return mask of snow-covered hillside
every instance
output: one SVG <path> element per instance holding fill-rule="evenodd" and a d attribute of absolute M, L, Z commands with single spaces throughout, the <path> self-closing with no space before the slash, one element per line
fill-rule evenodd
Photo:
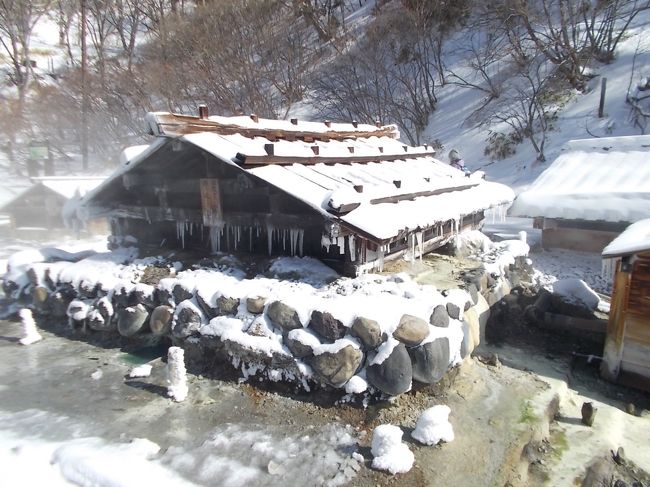
<path fill-rule="evenodd" d="M 506 124 L 481 124 L 471 115 L 485 100 L 485 92 L 455 84 L 451 73 L 467 73 L 473 25 L 462 27 L 462 23 L 445 41 L 443 53 L 444 68 L 447 72 L 446 84 L 436 86 L 437 105 L 420 137 L 423 142 L 439 141 L 443 146 L 440 151 L 444 161 L 449 150 L 455 148 L 459 150 L 471 170 L 485 170 L 489 179 L 510 185 L 518 192 L 532 182 L 548 164 L 536 162 L 536 153 L 526 140 L 514 146 L 516 153 L 503 160 L 493 161 L 483 153 L 490 133 L 509 133 Z M 591 63 L 588 68 L 591 77 L 585 91 L 566 90 L 558 94 L 554 102 L 559 111 L 548 133 L 545 152 L 547 161 L 553 161 L 566 141 L 577 138 L 639 134 L 641 130 L 630 120 L 630 107 L 625 101 L 630 82 L 633 88 L 650 73 L 650 46 L 646 35 L 650 20 L 650 12 L 644 10 L 634 19 L 618 46 L 615 59 L 611 64 Z M 43 87 L 54 83 L 50 76 L 54 72 L 61 74 L 79 56 L 78 25 L 69 19 L 68 37 L 71 41 L 70 48 L 59 44 L 58 14 L 54 11 L 41 17 L 35 27 L 31 42 L 31 59 L 37 63 L 32 73 Z M 322 42 L 328 55 L 320 57 L 316 65 L 328 68 L 331 61 L 353 47 L 373 23 L 379 13 L 392 9 L 406 9 L 409 2 L 379 2 L 372 0 L 348 0 L 334 9 L 329 2 L 320 2 L 337 23 L 345 43 Z M 301 101 L 294 100 L 285 112 L 287 117 L 297 116 L 304 119 L 318 119 L 321 100 L 314 98 L 315 92 L 307 91 L 307 96 Z M 150 40 L 155 44 L 161 42 L 141 18 L 136 42 L 140 49 Z M 115 29 L 107 28 L 106 55 L 120 56 L 120 43 Z M 605 76 L 608 84 L 604 118 L 597 117 L 601 80 Z M 88 35 L 88 44 L 91 66 L 98 61 L 96 34 L 91 28 Z M 112 163 L 100 157 L 91 169 L 94 174 L 110 169 Z M 14 192 L 10 189 L 21 183 L 3 178 L 0 193 L 7 193 L 7 199 Z M 58 171 L 78 173 L 78 164 L 57 162 Z M 10 173 L 5 153 L 0 153 L 2 175 Z M 2 57 L 0 66 L 5 74 L 11 69 L 7 59 Z M 4 88 L 3 96 L 15 96 L 15 88 Z M 115 141 L 115 154 L 122 150 L 123 141 Z M 158 105 L 154 109 L 169 109 L 161 98 Z M 142 125 L 140 120 L 131 120 L 133 127 Z M 382 120 L 387 124 L 397 120 Z"/>
<path fill-rule="evenodd" d="M 546 154 L 547 163 L 537 163 L 535 151 L 526 141 L 516 146 L 516 153 L 504 160 L 492 161 L 483 154 L 490 131 L 467 120 L 483 101 L 486 93 L 449 84 L 440 89 L 438 108 L 429 121 L 426 140 L 438 139 L 445 145 L 444 156 L 452 148 L 458 149 L 471 170 L 484 170 L 490 179 L 510 185 L 518 193 L 533 181 L 556 158 L 565 142 L 574 139 L 631 135 L 639 135 L 641 131 L 630 118 L 630 106 L 626 102 L 626 95 L 631 82 L 632 90 L 639 81 L 650 75 L 650 43 L 647 38 L 650 27 L 650 12 L 644 12 L 636 18 L 624 40 L 619 44 L 616 59 L 610 64 L 599 64 L 594 67 L 593 76 L 585 92 L 566 91 L 562 97 L 562 106 L 548 136 Z M 601 79 L 607 77 L 607 86 L 604 118 L 598 118 Z M 457 70 L 463 66 L 464 60 L 460 57 L 450 62 L 450 69 Z M 468 32 L 460 32 L 455 40 L 461 49 Z M 496 131 L 507 131 L 505 127 L 494 126 L 488 129 Z"/>

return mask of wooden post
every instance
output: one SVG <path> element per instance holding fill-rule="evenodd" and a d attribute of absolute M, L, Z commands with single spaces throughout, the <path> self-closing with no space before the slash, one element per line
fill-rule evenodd
<path fill-rule="evenodd" d="M 201 103 L 198 107 L 199 113 L 199 117 L 201 120 L 205 120 L 209 118 L 209 113 L 207 105 Z"/>
<path fill-rule="evenodd" d="M 603 359 L 600 369 L 601 375 L 604 379 L 615 382 L 619 375 L 623 352 L 628 303 L 631 280 L 631 273 L 623 271 L 621 261 L 617 265 L 612 292 L 611 301 L 611 306 L 603 355 Z"/>
<path fill-rule="evenodd" d="M 607 78 L 603 77 L 601 81 L 601 89 L 599 107 L 598 112 L 598 116 L 599 118 L 603 118 L 604 114 L 604 107 L 606 94 L 606 90 Z"/>

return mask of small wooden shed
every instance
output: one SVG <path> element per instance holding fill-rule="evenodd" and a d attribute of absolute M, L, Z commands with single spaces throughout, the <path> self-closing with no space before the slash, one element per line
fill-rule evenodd
<path fill-rule="evenodd" d="M 105 177 L 81 177 L 54 176 L 50 177 L 35 177 L 31 179 L 33 184 L 18 194 L 10 201 L 0 208 L 0 212 L 9 215 L 12 233 L 23 235 L 27 234 L 31 236 L 40 234 L 47 235 L 52 231 L 63 232 L 67 231 L 63 213 L 65 205 L 75 198 L 79 199 L 102 183 Z M 106 233 L 108 228 L 104 219 L 104 223 L 93 221 L 86 222 L 90 227 L 96 229 L 90 233 Z"/>
<path fill-rule="evenodd" d="M 527 189 L 518 195 L 510 211 L 510 216 L 529 217 L 534 219 L 534 227 L 542 230 L 542 246 L 546 249 L 558 248 L 599 253 L 630 224 L 650 215 L 650 135 L 574 140 L 568 142 L 555 160 Z"/>
<path fill-rule="evenodd" d="M 422 254 L 443 245 L 461 230 L 479 228 L 486 209 L 511 203 L 515 193 L 506 186 L 469 176 L 437 160 L 431 146 L 411 147 L 399 141 L 397 127 L 347 123 L 270 120 L 255 116 L 209 117 L 204 109 L 199 117 L 153 112 L 148 117 L 151 134 L 158 137 L 148 148 L 132 157 L 123 157 L 123 165 L 85 200 L 86 215 L 108 217 L 115 237 L 134 236 L 142 249 L 182 248 L 206 254 L 222 251 L 277 255 L 308 255 L 319 259 L 339 271 L 351 276 L 382 266 L 384 261 L 408 253 Z"/>
<path fill-rule="evenodd" d="M 631 225 L 603 250 L 604 268 L 614 270 L 612 299 L 601 373 L 604 378 L 638 388 L 650 391 L 650 219 L 645 219 Z"/>

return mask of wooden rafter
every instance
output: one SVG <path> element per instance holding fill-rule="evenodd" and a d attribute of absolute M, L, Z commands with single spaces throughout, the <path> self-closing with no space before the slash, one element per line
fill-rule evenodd
<path fill-rule="evenodd" d="M 299 164 L 303 165 L 326 164 L 341 164 L 360 163 L 381 162 L 413 159 L 425 157 L 431 157 L 435 155 L 435 151 L 427 151 L 429 152 L 407 153 L 402 152 L 393 154 L 380 153 L 373 155 L 356 156 L 352 155 L 343 157 L 313 156 L 302 157 L 298 156 L 283 156 L 277 155 L 249 156 L 244 154 L 238 153 L 236 157 L 236 162 L 243 167 L 247 167 L 271 165 L 286 165 Z"/>
<path fill-rule="evenodd" d="M 458 191 L 463 191 L 469 189 L 478 185 L 480 183 L 470 183 L 470 184 L 459 186 L 445 188 L 441 188 L 434 190 L 420 191 L 420 192 L 396 195 L 392 196 L 373 199 L 369 202 L 372 204 L 391 203 L 395 203 L 406 200 L 412 200 L 419 197 L 435 196 L 446 193 Z"/>
<path fill-rule="evenodd" d="M 329 130 L 322 132 L 256 127 L 246 127 L 234 124 L 225 124 L 214 121 L 193 116 L 167 113 L 155 113 L 155 118 L 158 129 L 157 135 L 175 136 L 205 132 L 216 133 L 222 135 L 240 134 L 246 137 L 264 137 L 270 140 L 286 140 L 290 141 L 301 140 L 307 142 L 337 140 L 348 140 L 360 138 L 388 136 L 386 137 L 397 138 L 397 132 L 394 126 L 383 126 L 371 131 L 363 131 L 359 130 L 345 131 Z"/>

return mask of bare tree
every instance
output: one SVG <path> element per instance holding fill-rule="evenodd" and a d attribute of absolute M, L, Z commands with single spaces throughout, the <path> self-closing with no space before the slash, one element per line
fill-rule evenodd
<path fill-rule="evenodd" d="M 186 102 L 190 106 L 203 101 L 226 113 L 254 112 L 259 115 L 274 117 L 282 116 L 290 106 L 304 95 L 309 74 L 313 68 L 317 51 L 316 36 L 300 17 L 296 18 L 282 0 L 223 0 L 205 7 L 199 7 L 169 28 L 171 35 L 150 46 L 146 54 L 153 63 L 164 66 L 170 71 L 164 82 L 173 86 L 173 90 L 160 86 L 170 105 L 181 106 Z"/>
<path fill-rule="evenodd" d="M 469 36 L 459 52 L 463 55 L 467 68 L 463 70 L 450 70 L 448 77 L 451 83 L 466 88 L 478 90 L 486 94 L 486 104 L 501 95 L 506 78 L 504 70 L 508 66 L 504 54 L 509 42 L 503 30 L 482 22 L 477 22 L 471 29 Z"/>
<path fill-rule="evenodd" d="M 16 111 L 13 115 L 19 128 L 22 124 L 26 96 L 32 72 L 31 59 L 31 39 L 34 27 L 38 21 L 47 11 L 50 4 L 49 0 L 40 1 L 28 0 L 0 0 L 0 42 L 10 61 L 11 66 L 10 83 L 18 89 L 18 103 L 16 107 Z"/>
<path fill-rule="evenodd" d="M 650 118 L 650 77 L 647 72 L 642 75 L 639 66 L 641 59 L 648 55 L 648 47 L 639 40 L 633 58 L 627 90 L 626 97 L 626 102 L 630 107 L 630 113 L 629 117 L 634 126 L 640 129 L 641 134 L 645 134 L 648 121 Z M 641 80 L 634 84 L 634 79 Z M 643 63 L 642 68 L 647 66 Z"/>
<path fill-rule="evenodd" d="M 378 120 L 397 123 L 411 143 L 417 144 L 437 103 L 436 91 L 437 63 L 430 43 L 424 39 L 425 35 L 408 28 L 413 26 L 413 12 L 390 11 L 386 10 L 378 18 L 355 48 L 332 63 L 322 67 L 313 79 L 314 96 L 321 115 L 327 118 L 352 119 L 371 121 Z"/>
<path fill-rule="evenodd" d="M 583 23 L 591 52 L 599 61 L 608 63 L 613 60 L 618 44 L 634 19 L 639 13 L 650 8 L 650 0 L 610 0 L 606 2 L 585 2 L 585 6 L 582 10 Z"/>
<path fill-rule="evenodd" d="M 540 51 L 530 50 L 526 57 L 515 60 L 518 70 L 515 76 L 511 77 L 502 97 L 492 102 L 484 108 L 484 123 L 493 126 L 501 124 L 511 129 L 513 136 L 510 140 L 515 141 L 527 139 L 533 147 L 537 155 L 537 161 L 545 162 L 545 141 L 553 119 L 558 107 L 552 102 L 554 75 L 554 68 Z"/>
<path fill-rule="evenodd" d="M 344 23 L 344 0 L 295 0 L 292 7 L 309 22 L 316 31 L 319 37 L 323 41 L 329 41 L 335 38 L 338 30 Z"/>
<path fill-rule="evenodd" d="M 114 7 L 111 13 L 111 19 L 119 38 L 123 53 L 127 60 L 127 70 L 131 73 L 134 59 L 136 43 L 138 35 L 143 28 L 144 15 L 139 6 L 139 0 L 115 0 Z"/>
<path fill-rule="evenodd" d="M 72 43 L 70 39 L 70 29 L 76 21 L 75 19 L 79 9 L 79 5 L 77 0 L 57 0 L 56 9 L 57 7 L 57 21 L 59 28 L 59 45 L 66 48 L 67 60 L 68 66 L 73 66 L 76 62 L 72 47 Z"/>
<path fill-rule="evenodd" d="M 111 36 L 116 33 L 115 26 L 113 22 L 114 5 L 113 0 L 86 0 L 88 9 L 88 13 L 86 25 L 87 31 L 89 35 L 96 59 L 96 68 L 99 75 L 101 89 L 105 89 L 106 83 L 106 65 L 109 54 L 108 49 Z"/>

